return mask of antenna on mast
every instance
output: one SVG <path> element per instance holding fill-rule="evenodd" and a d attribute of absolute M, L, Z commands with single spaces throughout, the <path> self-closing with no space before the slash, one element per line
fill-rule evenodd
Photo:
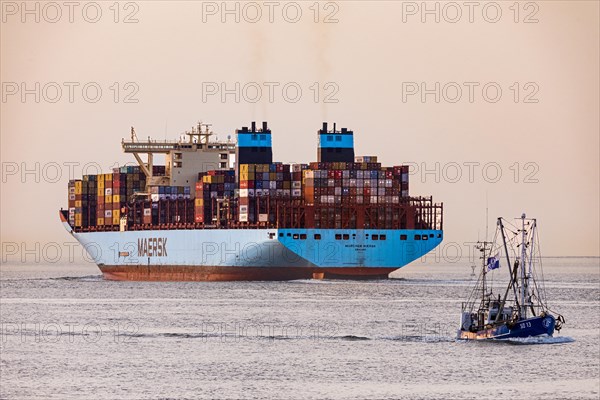
<path fill-rule="evenodd" d="M 488 210 L 488 192 L 486 189 L 486 224 L 485 241 L 489 240 L 488 239 L 488 227 L 489 223 Z"/>

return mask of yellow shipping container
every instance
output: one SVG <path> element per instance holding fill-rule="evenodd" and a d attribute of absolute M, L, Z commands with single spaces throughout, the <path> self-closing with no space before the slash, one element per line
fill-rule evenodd
<path fill-rule="evenodd" d="M 76 214 L 75 217 L 75 225 L 77 226 L 81 226 L 82 224 L 82 218 L 81 214 Z"/>
<path fill-rule="evenodd" d="M 120 217 L 116 216 L 113 215 L 112 220 L 112 224 L 115 225 L 119 225 L 120 223 Z"/>
<path fill-rule="evenodd" d="M 211 183 L 211 176 L 203 176 L 202 182 L 205 183 Z"/>
<path fill-rule="evenodd" d="M 240 173 L 246 172 L 246 174 L 249 170 L 250 165 L 248 164 L 240 164 Z"/>
<path fill-rule="evenodd" d="M 204 204 L 203 199 L 201 198 L 196 198 L 195 201 L 195 206 L 202 207 Z"/>
<path fill-rule="evenodd" d="M 104 219 L 105 221 L 104 217 L 99 217 L 101 218 L 97 218 L 97 225 L 101 225 L 100 226 L 104 225 Z"/>
<path fill-rule="evenodd" d="M 101 189 L 102 191 L 102 195 L 104 192 L 104 180 L 99 180 L 98 179 L 97 186 L 99 190 L 99 193 Z"/>
<path fill-rule="evenodd" d="M 120 217 L 120 210 L 113 210 L 112 212 L 113 218 L 116 217 L 118 221 Z"/>
<path fill-rule="evenodd" d="M 81 208 L 82 206 L 82 201 L 80 200 L 76 200 L 75 203 L 75 207 L 77 208 Z"/>
<path fill-rule="evenodd" d="M 76 182 L 75 180 L 75 194 L 82 194 L 82 182 L 81 180 L 77 180 Z"/>
<path fill-rule="evenodd" d="M 104 180 L 107 181 L 112 181 L 113 177 L 112 173 L 108 174 L 105 174 Z"/>
<path fill-rule="evenodd" d="M 112 195 L 105 195 L 105 203 L 112 203 Z"/>
<path fill-rule="evenodd" d="M 104 196 L 104 188 L 102 187 L 98 187 L 97 190 L 97 196 Z"/>
<path fill-rule="evenodd" d="M 112 198 L 112 202 L 115 203 L 120 203 L 120 195 L 113 195 Z"/>
<path fill-rule="evenodd" d="M 256 179 L 255 178 L 255 173 L 253 172 L 243 172 L 245 173 L 240 173 L 240 180 L 248 181 Z"/>

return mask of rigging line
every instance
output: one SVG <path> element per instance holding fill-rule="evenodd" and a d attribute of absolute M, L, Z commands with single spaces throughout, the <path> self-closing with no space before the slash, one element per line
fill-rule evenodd
<path fill-rule="evenodd" d="M 486 226 L 485 241 L 489 240 L 488 239 L 488 227 L 489 223 L 488 206 L 488 191 L 486 188 Z"/>
<path fill-rule="evenodd" d="M 541 294 L 545 302 L 547 298 L 545 284 L 545 279 L 544 275 L 542 262 L 540 241 L 539 236 L 539 232 L 535 237 L 537 250 L 538 254 L 539 267 L 541 276 L 541 284 L 542 290 Z M 537 221 L 536 224 L 537 226 Z"/>

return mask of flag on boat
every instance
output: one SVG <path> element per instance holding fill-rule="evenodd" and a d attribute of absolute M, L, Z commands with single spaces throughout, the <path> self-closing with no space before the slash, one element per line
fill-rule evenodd
<path fill-rule="evenodd" d="M 500 266 L 499 254 L 497 253 L 496 255 L 487 259 L 487 265 L 488 271 L 495 270 L 493 269 L 498 269 Z"/>

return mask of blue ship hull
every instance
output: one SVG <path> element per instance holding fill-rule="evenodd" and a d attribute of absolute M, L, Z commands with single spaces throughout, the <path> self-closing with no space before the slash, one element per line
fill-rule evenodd
<path fill-rule="evenodd" d="M 67 222 L 63 220 L 64 226 L 82 245 L 107 279 L 122 280 L 277 280 L 320 278 L 386 278 L 388 274 L 421 257 L 439 245 L 443 239 L 443 231 L 437 230 L 275 229 L 190 229 L 90 232 L 74 232 Z"/>
<path fill-rule="evenodd" d="M 544 335 L 552 336 L 556 325 L 556 320 L 554 316 L 550 315 L 544 315 L 530 318 L 518 321 L 510 326 L 508 324 L 504 324 L 473 332 L 463 330 L 459 330 L 457 339 L 474 340 L 485 340 L 494 339 L 498 340 L 507 339 L 532 337 Z"/>

